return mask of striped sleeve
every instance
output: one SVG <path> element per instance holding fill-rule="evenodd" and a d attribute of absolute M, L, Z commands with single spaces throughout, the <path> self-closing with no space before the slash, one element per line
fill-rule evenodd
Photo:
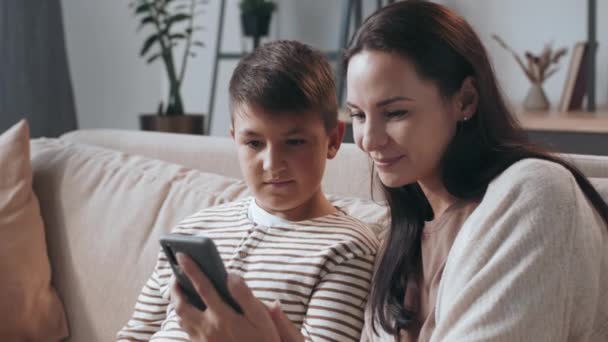
<path fill-rule="evenodd" d="M 166 285 L 169 281 L 171 274 L 170 266 L 162 250 L 158 256 L 156 265 L 152 274 L 143 287 L 135 305 L 135 308 L 132 316 L 128 322 L 117 334 L 117 341 L 148 341 L 161 327 L 161 325 L 166 318 L 167 307 L 170 303 L 168 297 L 164 297 L 161 292 L 161 288 L 166 288 Z"/>
<path fill-rule="evenodd" d="M 328 267 L 328 272 L 324 274 L 313 290 L 301 330 L 307 341 L 359 341 L 364 322 L 364 312 L 371 281 L 375 254 L 367 253 L 351 254 L 349 258 L 338 257 L 339 261 Z"/>

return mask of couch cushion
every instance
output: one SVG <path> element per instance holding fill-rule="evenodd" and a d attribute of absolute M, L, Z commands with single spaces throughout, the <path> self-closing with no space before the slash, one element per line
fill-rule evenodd
<path fill-rule="evenodd" d="M 190 169 L 171 163 L 59 139 L 39 139 L 32 142 L 35 190 L 41 201 L 42 213 L 48 228 L 48 239 L 51 262 L 56 270 L 56 284 L 65 304 L 71 329 L 71 341 L 107 341 L 112 339 L 131 314 L 138 294 L 153 268 L 159 248 L 158 238 L 187 216 L 204 208 L 240 198 L 249 194 L 243 182 L 236 179 Z M 381 222 L 386 210 L 370 201 L 341 198 L 334 198 L 345 210 L 374 223 Z"/>
<path fill-rule="evenodd" d="M 0 284 L 0 335 L 3 341 L 58 341 L 67 335 L 67 327 L 63 308 L 55 290 L 51 285 L 51 271 L 48 258 L 43 225 L 37 198 L 32 191 L 32 171 L 30 163 L 29 138 L 29 130 L 26 122 L 22 121 L 0 136 L 0 201 L 0 273 L 2 277 Z"/>

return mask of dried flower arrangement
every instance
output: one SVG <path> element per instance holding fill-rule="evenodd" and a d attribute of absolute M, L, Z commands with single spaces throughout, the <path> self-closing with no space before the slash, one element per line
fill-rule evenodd
<path fill-rule="evenodd" d="M 541 84 L 559 69 L 556 65 L 559 61 L 567 52 L 567 48 L 561 48 L 553 51 L 551 44 L 547 44 L 539 55 L 535 55 L 528 51 L 526 51 L 524 55 L 528 64 L 524 64 L 522 58 L 497 35 L 492 35 L 492 38 L 496 40 L 500 45 L 502 47 L 511 53 L 529 80 L 534 84 Z"/>

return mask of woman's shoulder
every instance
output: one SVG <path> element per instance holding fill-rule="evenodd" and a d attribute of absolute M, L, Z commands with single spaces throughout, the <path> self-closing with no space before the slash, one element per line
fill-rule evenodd
<path fill-rule="evenodd" d="M 519 176 L 519 178 L 524 178 L 528 179 L 534 177 L 549 178 L 563 180 L 573 179 L 572 173 L 563 165 L 552 161 L 535 158 L 527 158 L 516 162 L 506 169 L 502 174 L 497 177 L 497 179 L 508 178 L 515 176 Z"/>
<path fill-rule="evenodd" d="M 498 191 L 502 192 L 505 191 L 526 194 L 536 196 L 541 195 L 550 196 L 567 196 L 569 199 L 577 189 L 575 178 L 571 171 L 567 169 L 564 165 L 551 161 L 534 158 L 528 158 L 519 161 L 513 164 L 496 177 L 488 186 L 488 192 Z"/>
<path fill-rule="evenodd" d="M 476 225 L 483 224 L 488 224 L 488 231 L 502 227 L 494 222 L 506 220 L 516 227 L 515 231 L 528 234 L 534 231 L 544 235 L 546 231 L 544 227 L 551 226 L 553 232 L 561 236 L 560 229 L 565 234 L 570 231 L 572 226 L 601 226 L 598 220 L 597 213 L 578 184 L 573 173 L 563 165 L 552 161 L 530 158 L 516 162 L 501 173 L 489 184 L 487 190 L 480 203 L 472 215 Z"/>

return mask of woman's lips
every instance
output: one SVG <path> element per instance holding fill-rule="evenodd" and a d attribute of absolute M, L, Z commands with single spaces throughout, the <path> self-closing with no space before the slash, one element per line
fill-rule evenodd
<path fill-rule="evenodd" d="M 392 166 L 399 162 L 400 160 L 404 158 L 404 154 L 400 156 L 393 157 L 387 158 L 374 158 L 374 163 L 377 167 L 382 168 L 387 168 Z"/>

